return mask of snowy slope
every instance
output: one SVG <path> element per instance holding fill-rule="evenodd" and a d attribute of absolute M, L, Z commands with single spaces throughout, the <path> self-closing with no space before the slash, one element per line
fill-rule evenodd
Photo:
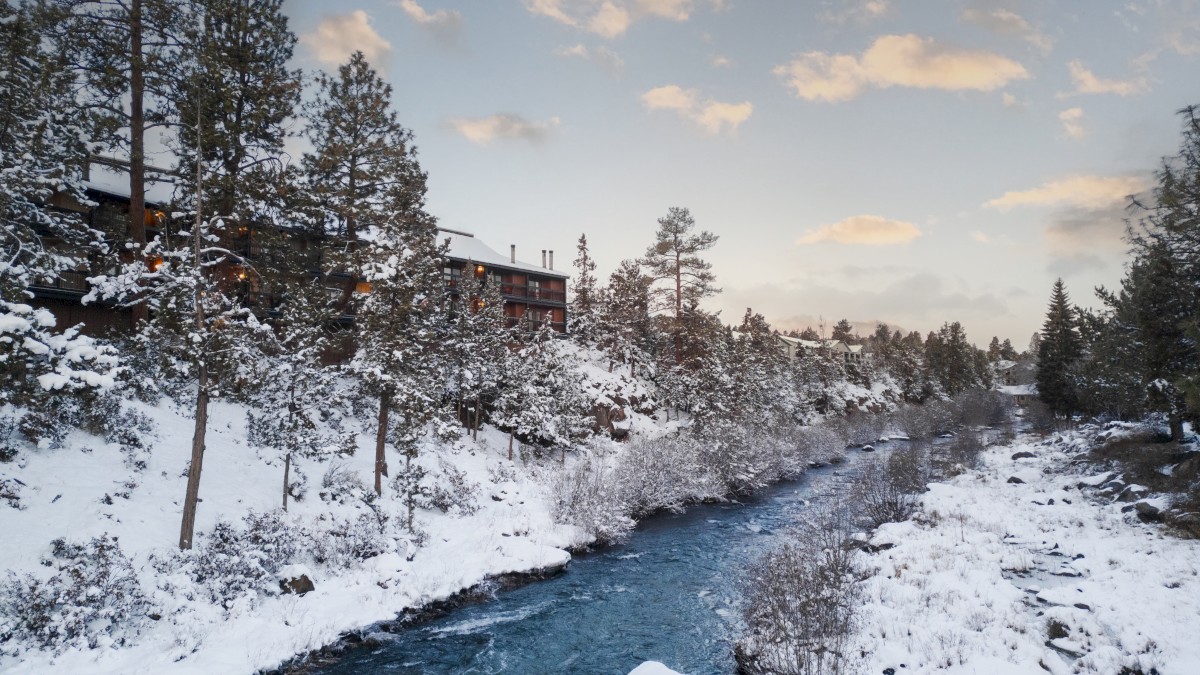
<path fill-rule="evenodd" d="M 1020 674 L 1050 671 L 1056 674 L 1137 672 L 1185 675 L 1200 671 L 1200 542 L 1176 539 L 1122 511 L 1128 504 L 1097 496 L 1090 487 L 1098 481 L 1070 462 L 1081 446 L 1071 440 L 1042 443 L 1028 441 L 987 451 L 983 468 L 930 488 L 917 519 L 881 527 L 872 540 L 873 545 L 894 547 L 867 557 L 876 574 L 866 582 L 866 604 L 858 647 L 870 655 L 864 672 L 923 672 Z M 1032 458 L 1011 459 L 1018 452 L 1034 453 Z"/>

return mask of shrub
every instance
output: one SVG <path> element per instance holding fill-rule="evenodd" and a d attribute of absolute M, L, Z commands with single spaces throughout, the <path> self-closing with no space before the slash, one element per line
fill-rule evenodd
<path fill-rule="evenodd" d="M 678 510 L 688 501 L 720 496 L 723 485 L 714 490 L 707 473 L 699 462 L 699 451 L 695 439 L 685 434 L 649 441 L 640 438 L 631 442 L 620 456 L 613 478 L 621 495 L 621 500 L 634 516 L 638 517 L 660 510 Z"/>
<path fill-rule="evenodd" d="M 72 544 L 60 539 L 52 543 L 53 556 L 46 564 L 57 569 L 49 579 L 41 580 L 29 575 L 19 576 L 11 572 L 0 586 L 0 646 L 23 641 L 61 653 L 64 649 L 95 648 L 125 645 L 135 638 L 147 618 L 150 606 L 141 589 L 131 563 L 121 550 L 116 539 L 105 534 L 84 544 Z"/>
<path fill-rule="evenodd" d="M 882 468 L 875 464 L 865 465 L 853 483 L 852 494 L 860 514 L 871 528 L 876 528 L 885 523 L 908 520 L 916 510 L 919 495 L 925 488 L 928 477 L 928 466 L 923 452 L 916 448 L 904 448 L 891 454 Z"/>
<path fill-rule="evenodd" d="M 389 542 L 381 528 L 378 520 L 374 514 L 363 512 L 352 520 L 322 519 L 320 528 L 305 533 L 309 550 L 315 562 L 335 568 L 343 569 L 367 559 L 381 554 L 389 550 Z"/>
<path fill-rule="evenodd" d="M 844 672 L 853 661 L 846 648 L 853 631 L 859 596 L 857 548 L 852 537 L 852 528 L 839 504 L 814 513 L 814 518 L 796 530 L 789 542 L 769 553 L 749 568 L 744 593 L 746 600 L 743 615 L 749 634 L 738 643 L 739 672 L 808 675 L 826 675 Z"/>
<path fill-rule="evenodd" d="M 275 573 L 281 568 L 295 561 L 299 534 L 275 513 L 251 514 L 244 518 L 245 528 L 240 529 L 227 522 L 219 522 L 205 539 L 199 550 L 191 554 L 181 553 L 192 580 L 206 589 L 213 603 L 230 610 L 236 601 L 244 597 L 255 597 L 259 591 L 274 592 Z"/>
<path fill-rule="evenodd" d="M 612 473 L 604 468 L 597 460 L 579 462 L 575 467 L 556 472 L 551 487 L 553 515 L 558 522 L 575 525 L 600 543 L 612 543 L 624 540 L 635 525 L 634 520 L 629 516 L 630 510 L 629 505 L 624 503 L 622 491 L 618 487 Z"/>

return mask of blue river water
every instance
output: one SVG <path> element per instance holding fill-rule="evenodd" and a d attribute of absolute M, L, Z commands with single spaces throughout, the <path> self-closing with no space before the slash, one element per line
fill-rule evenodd
<path fill-rule="evenodd" d="M 351 649 L 336 661 L 314 671 L 327 675 L 390 673 L 405 675 L 461 673 L 533 675 L 569 674 L 625 674 L 646 660 L 660 661 L 679 672 L 699 674 L 732 673 L 735 669 L 731 645 L 739 629 L 739 586 L 742 567 L 776 545 L 808 506 L 844 489 L 854 465 L 872 456 L 848 449 L 846 464 L 811 470 L 799 480 L 777 484 L 740 503 L 691 506 L 684 514 L 661 514 L 643 521 L 625 544 L 575 556 L 564 574 L 497 594 L 494 600 L 459 608 L 445 616 L 393 633 L 375 635 L 383 644 Z"/>

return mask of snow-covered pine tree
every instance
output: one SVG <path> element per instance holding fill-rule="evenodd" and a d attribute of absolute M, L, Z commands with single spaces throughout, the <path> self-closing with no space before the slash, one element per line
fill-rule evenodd
<path fill-rule="evenodd" d="M 650 365 L 650 349 L 652 345 L 652 322 L 650 312 L 651 302 L 650 289 L 654 280 L 644 274 L 636 261 L 624 260 L 610 276 L 608 286 L 602 290 L 599 314 L 601 346 L 609 355 L 609 371 L 612 372 L 614 363 L 627 365 L 632 378 L 637 378 L 639 366 L 645 369 Z"/>
<path fill-rule="evenodd" d="M 335 256 L 333 263 L 353 273 L 353 257 L 360 229 L 387 218 L 389 210 L 398 209 L 403 213 L 420 211 L 423 207 L 425 176 L 417 162 L 412 132 L 401 125 L 391 105 L 392 89 L 370 66 L 361 52 L 355 52 L 347 63 L 339 67 L 336 75 L 320 74 L 317 78 L 317 93 L 304 108 L 306 127 L 303 133 L 314 149 L 302 157 L 305 193 L 311 198 L 310 211 L 315 231 L 342 244 L 344 251 L 340 259 Z M 348 306 L 357 278 L 351 273 L 346 276 L 340 306 Z"/>
<path fill-rule="evenodd" d="M 501 385 L 505 361 L 508 357 L 512 331 L 505 326 L 504 305 L 498 283 L 482 275 L 471 275 L 459 283 L 452 313 L 453 317 L 448 333 L 442 345 L 448 370 L 445 375 L 447 394 L 456 401 L 457 415 L 461 424 L 470 429 L 476 438 L 484 406 L 495 398 Z M 473 269 L 474 265 L 468 260 L 467 269 Z"/>
<path fill-rule="evenodd" d="M 273 450 L 284 462 L 282 504 L 285 511 L 294 488 L 291 472 L 293 456 L 312 457 L 326 456 L 339 452 L 352 453 L 354 438 L 337 433 L 337 416 L 324 414 L 336 409 L 342 397 L 338 368 L 323 364 L 323 357 L 335 346 L 329 327 L 334 319 L 328 291 L 317 276 L 294 272 L 286 281 L 279 308 L 270 322 L 272 330 L 261 332 L 260 349 L 264 355 L 251 363 L 251 406 L 248 410 L 248 425 L 251 443 Z M 322 420 L 335 429 L 323 432 Z"/>
<path fill-rule="evenodd" d="M 596 264 L 591 256 L 585 233 L 580 235 L 577 248 L 577 256 L 573 263 L 577 271 L 572 286 L 572 295 L 568 331 L 577 343 L 584 346 L 592 346 L 598 339 L 597 330 L 599 307 L 597 281 L 595 275 Z"/>
<path fill-rule="evenodd" d="M 1061 277 L 1054 284 L 1038 348 L 1036 379 L 1040 399 L 1056 414 L 1064 416 L 1069 420 L 1072 413 L 1078 410 L 1078 401 L 1076 388 L 1072 372 L 1082 352 L 1082 343 L 1078 332 L 1076 311 L 1071 304 Z"/>
<path fill-rule="evenodd" d="M 181 29 L 187 13 L 184 0 L 51 0 L 65 15 L 55 25 L 55 39 L 66 49 L 69 69 L 78 75 L 81 86 L 75 101 L 82 116 L 92 123 L 91 138 L 100 152 L 128 160 L 128 164 L 114 163 L 113 167 L 128 172 L 129 197 L 127 230 L 111 234 L 127 238 L 128 256 L 140 261 L 147 242 L 146 215 L 147 137 L 167 132 L 178 121 L 171 95 L 173 82 L 181 70 Z M 134 302 L 131 307 L 135 325 L 149 317 L 146 303 Z"/>
<path fill-rule="evenodd" d="M 5 3 L 0 12 L 0 100 L 0 242 L 0 377 L 0 403 L 29 403 L 29 396 L 48 390 L 111 386 L 117 363 L 116 353 L 69 327 L 57 327 L 55 318 L 48 310 L 31 307 L 29 287 L 35 283 L 50 284 L 61 274 L 82 269 L 88 252 L 103 250 L 98 235 L 75 215 L 47 207 L 53 198 L 62 197 L 85 204 L 81 172 L 86 158 L 82 132 L 71 116 L 72 80 L 63 71 L 63 58 L 42 40 L 47 21 L 57 21 L 59 17 L 26 4 L 15 6 Z"/>
<path fill-rule="evenodd" d="M 664 311 L 673 319 L 669 331 L 674 341 L 674 358 L 677 365 L 684 361 L 682 338 L 684 311 L 687 306 L 720 292 L 714 285 L 715 277 L 711 271 L 711 264 L 701 258 L 699 254 L 715 245 L 718 237 L 710 232 L 704 231 L 693 233 L 695 222 L 687 208 L 670 207 L 666 216 L 658 220 L 659 228 L 655 234 L 656 240 L 647 250 L 641 261 L 647 273 L 659 287 L 652 287 L 652 311 Z"/>

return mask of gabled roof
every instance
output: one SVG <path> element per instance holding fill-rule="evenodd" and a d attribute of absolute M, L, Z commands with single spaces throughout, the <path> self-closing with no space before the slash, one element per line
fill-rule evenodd
<path fill-rule="evenodd" d="M 491 267 L 496 267 L 565 279 L 569 278 L 569 274 L 518 261 L 514 263 L 510 258 L 495 251 L 471 234 L 448 229 L 438 228 L 437 238 L 439 243 L 449 239 L 449 246 L 448 257 L 464 261 L 468 260 Z"/>
<path fill-rule="evenodd" d="M 130 198 L 129 174 L 116 167 L 122 163 L 117 160 L 106 161 L 102 158 L 89 159 L 88 178 L 83 182 L 86 188 L 98 192 L 126 199 Z M 146 202 L 157 205 L 164 205 L 172 202 L 174 187 L 173 178 L 165 172 L 147 169 L 145 182 Z"/>

